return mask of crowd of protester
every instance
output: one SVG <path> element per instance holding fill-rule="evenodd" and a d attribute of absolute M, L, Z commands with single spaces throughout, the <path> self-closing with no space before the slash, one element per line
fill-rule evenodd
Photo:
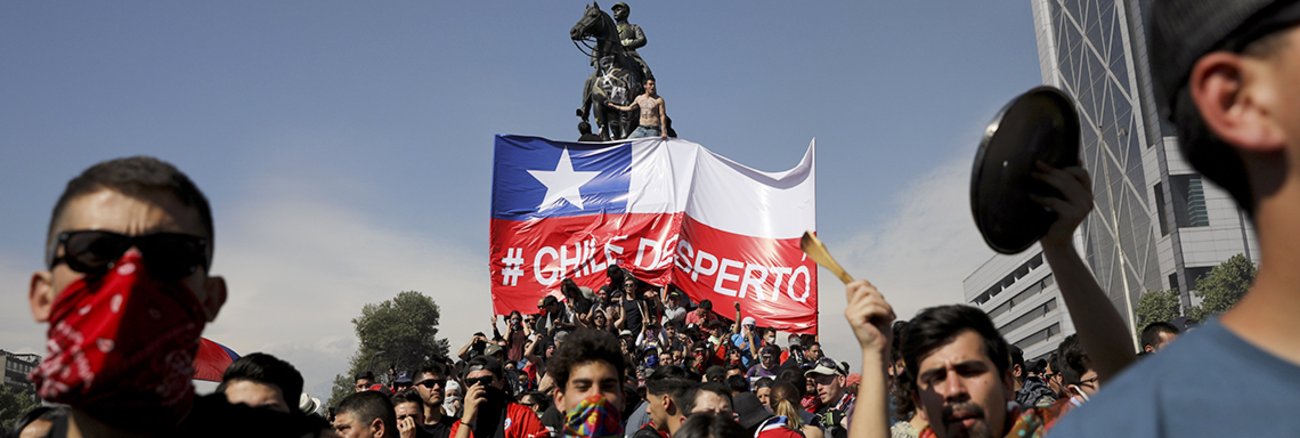
<path fill-rule="evenodd" d="M 1294 131 L 1300 112 L 1296 74 L 1300 74 L 1300 0 L 1242 1 L 1162 0 L 1151 5 L 1152 74 L 1163 115 L 1173 118 L 1188 162 L 1231 194 L 1259 231 L 1260 270 L 1250 290 L 1233 309 L 1194 328 L 1184 320 L 1143 327 L 1137 350 L 1124 321 L 1081 259 L 1072 236 L 1093 205 L 1090 176 L 1080 167 L 1057 169 L 1041 165 L 1034 177 L 1053 190 L 1030 196 L 1057 217 L 1039 243 L 1077 331 L 1046 358 L 1025 359 L 979 308 L 963 305 L 937 305 L 899 322 L 883 293 L 865 279 L 846 284 L 845 318 L 862 354 L 859 372 L 824 355 L 815 337 L 777 334 L 739 311 L 721 313 L 707 300 L 692 302 L 675 289 L 644 284 L 616 267 L 607 272 L 608 284 L 591 291 L 567 280 L 558 295 L 541 298 L 535 310 L 491 319 L 491 334 L 477 333 L 450 357 L 378 377 L 369 371 L 355 376 L 356 392 L 324 406 L 303 392 L 303 378 L 293 365 L 267 354 L 248 354 L 230 365 L 216 393 L 199 395 L 191 382 L 193 357 L 204 326 L 216 317 L 228 298 L 225 280 L 209 273 L 214 254 L 212 209 L 196 185 L 173 165 L 146 156 L 116 159 L 94 165 L 69 182 L 54 208 L 46 236 L 45 269 L 32 275 L 27 296 L 34 321 L 48 324 L 48 354 L 30 377 L 45 404 L 27 414 L 12 432 L 21 437 L 156 436 L 533 437 L 556 436 L 704 437 L 1057 436 L 1290 436 L 1300 429 L 1300 352 L 1296 264 L 1300 262 L 1300 134 Z"/>
<path fill-rule="evenodd" d="M 475 436 L 482 436 L 482 430 L 500 428 L 506 438 L 573 434 L 587 423 L 610 421 L 629 437 L 669 436 L 677 432 L 690 414 L 698 412 L 726 416 L 750 435 L 771 436 L 846 437 L 846 419 L 852 410 L 857 375 L 848 373 L 848 364 L 824 357 L 814 334 L 789 334 L 781 345 L 776 330 L 757 325 L 754 318 L 743 315 L 737 303 L 731 316 L 717 313 L 708 299 L 695 303 L 675 287 L 657 287 L 639 280 L 627 271 L 614 265 L 606 271 L 606 284 L 594 289 L 577 286 L 571 279 L 562 282 L 561 299 L 548 295 L 538 301 L 536 311 L 525 315 L 517 311 L 490 320 L 491 334 L 475 333 L 450 357 L 413 370 L 391 370 L 379 379 L 370 370 L 355 376 L 355 391 L 383 393 L 397 410 L 397 428 L 407 436 L 457 436 L 458 424 L 476 420 Z M 576 362 L 566 344 L 576 342 L 599 349 L 599 358 L 616 370 L 617 394 L 584 418 L 555 403 L 555 392 L 562 389 Z M 339 419 L 336 411 L 334 425 L 348 425 L 352 418 Z M 401 425 L 409 417 L 415 429 Z M 482 398 L 472 393 L 482 386 Z"/>

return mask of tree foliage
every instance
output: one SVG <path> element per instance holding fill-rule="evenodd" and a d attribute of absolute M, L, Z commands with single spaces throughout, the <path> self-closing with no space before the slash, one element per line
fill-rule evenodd
<path fill-rule="evenodd" d="M 0 382 L 0 429 L 11 430 L 19 419 L 28 412 L 40 405 L 34 391 L 31 387 L 21 387 Z"/>
<path fill-rule="evenodd" d="M 331 405 L 354 390 L 352 376 L 363 371 L 373 371 L 377 377 L 385 376 L 390 367 L 400 371 L 414 372 L 416 368 L 431 360 L 447 358 L 449 348 L 448 341 L 437 338 L 440 308 L 430 297 L 415 291 L 403 291 L 392 299 L 375 304 L 367 304 L 361 310 L 361 315 L 352 320 L 359 342 L 359 349 L 350 361 L 350 368 L 348 374 L 336 376 L 330 401 Z"/>
<path fill-rule="evenodd" d="M 1238 254 L 1225 261 L 1212 269 L 1206 274 L 1192 283 L 1196 285 L 1193 294 L 1201 300 L 1200 304 L 1189 310 L 1189 316 L 1200 321 L 1219 314 L 1231 308 L 1245 293 L 1254 279 L 1257 271 L 1256 266 L 1242 255 Z"/>
<path fill-rule="evenodd" d="M 1135 310 L 1136 324 L 1137 329 L 1141 330 L 1151 323 L 1169 321 L 1180 316 L 1180 306 L 1178 290 L 1165 290 L 1163 291 L 1150 291 L 1142 295 Z"/>

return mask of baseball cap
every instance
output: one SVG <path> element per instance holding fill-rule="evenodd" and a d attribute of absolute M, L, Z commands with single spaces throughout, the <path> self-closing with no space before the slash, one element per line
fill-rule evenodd
<path fill-rule="evenodd" d="M 1300 21 L 1300 2 L 1293 0 L 1233 0 L 1229 1 L 1201 0 L 1164 0 L 1153 2 L 1149 16 L 1149 57 L 1160 113 L 1166 117 L 1171 114 L 1174 100 L 1189 77 L 1190 71 L 1200 57 L 1215 50 L 1239 50 L 1256 39 Z"/>
<path fill-rule="evenodd" d="M 827 357 L 823 357 L 817 361 L 813 368 L 805 372 L 805 376 L 816 374 L 826 375 L 845 374 L 834 360 Z"/>
<path fill-rule="evenodd" d="M 397 377 L 394 382 L 397 384 L 408 384 L 408 385 L 412 383 L 412 379 L 407 372 L 403 371 L 404 372 L 399 373 Z"/>

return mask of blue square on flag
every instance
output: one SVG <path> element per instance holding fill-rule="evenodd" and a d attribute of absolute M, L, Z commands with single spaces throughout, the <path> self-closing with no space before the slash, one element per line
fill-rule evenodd
<path fill-rule="evenodd" d="M 631 144 L 614 145 L 553 142 L 534 137 L 496 136 L 495 147 L 492 210 L 493 218 L 508 220 L 525 220 L 537 218 L 573 216 L 596 214 L 621 214 L 626 211 L 632 158 Z"/>

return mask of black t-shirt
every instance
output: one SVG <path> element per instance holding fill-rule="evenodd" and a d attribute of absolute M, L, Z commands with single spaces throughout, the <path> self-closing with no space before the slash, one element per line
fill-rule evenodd
<path fill-rule="evenodd" d="M 158 436 L 211 437 L 318 437 L 324 431 L 329 429 L 329 424 L 322 418 L 301 413 L 287 414 L 264 408 L 256 408 L 243 404 L 229 404 L 224 394 L 215 393 L 197 397 L 193 408 L 190 413 L 175 429 L 172 433 L 163 433 Z M 69 416 L 64 416 L 55 420 L 47 437 L 58 438 L 67 437 Z"/>
<path fill-rule="evenodd" d="M 425 436 L 433 438 L 448 438 L 450 435 L 452 425 L 457 421 L 449 415 L 443 415 L 437 423 L 421 425 L 422 436 Z"/>
<path fill-rule="evenodd" d="M 642 330 L 643 320 L 638 304 L 638 300 L 624 299 L 622 306 L 625 314 L 624 319 L 624 328 L 635 334 L 639 334 Z"/>
<path fill-rule="evenodd" d="M 559 411 L 555 406 L 549 406 L 540 417 L 542 424 L 549 429 L 557 432 L 561 432 L 564 430 L 565 422 L 564 414 Z"/>

